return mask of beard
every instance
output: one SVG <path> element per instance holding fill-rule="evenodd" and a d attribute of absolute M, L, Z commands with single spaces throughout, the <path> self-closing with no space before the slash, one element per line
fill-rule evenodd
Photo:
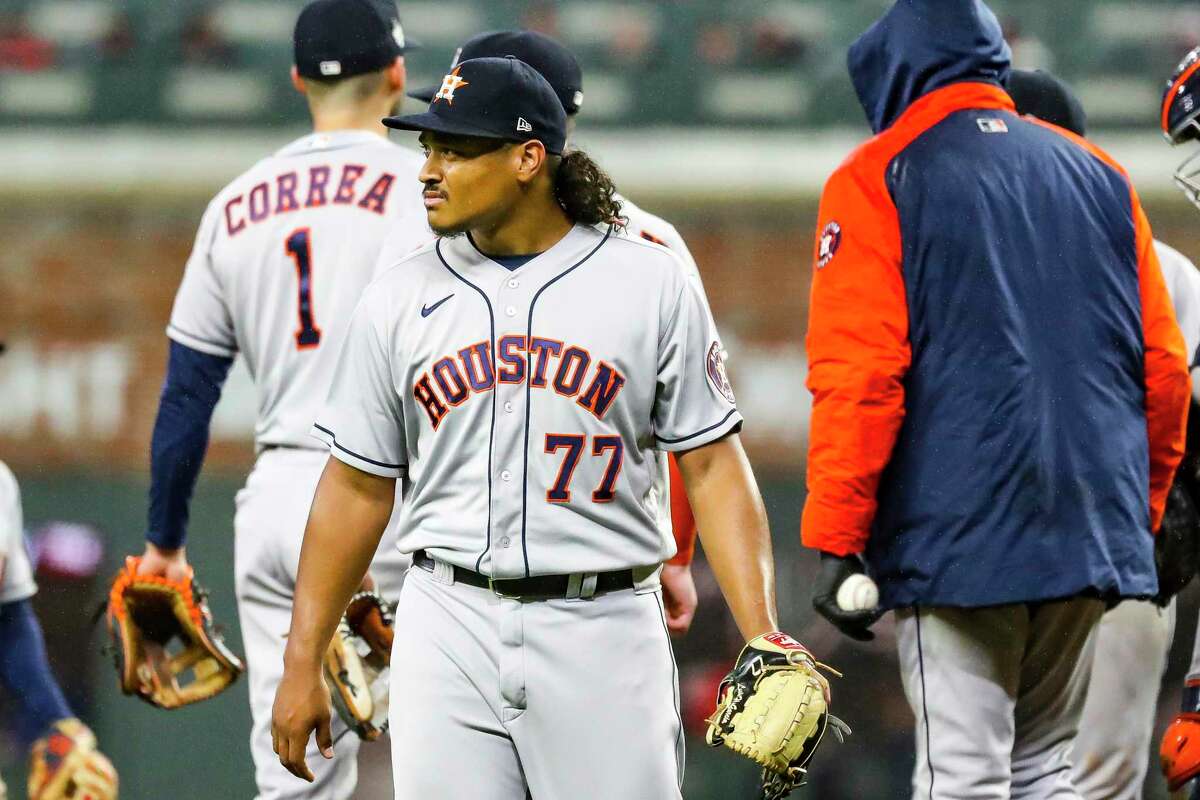
<path fill-rule="evenodd" d="M 440 237 L 445 238 L 454 238 L 465 234 L 469 229 L 469 225 L 465 222 L 461 222 L 457 224 L 445 225 L 436 225 L 427 215 L 427 221 L 431 230 Z"/>

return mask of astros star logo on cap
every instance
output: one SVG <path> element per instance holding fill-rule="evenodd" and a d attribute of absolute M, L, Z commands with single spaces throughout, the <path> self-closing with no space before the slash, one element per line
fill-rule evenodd
<path fill-rule="evenodd" d="M 445 75 L 441 86 L 434 98 L 433 102 L 435 103 L 439 100 L 444 99 L 452 106 L 455 91 L 460 88 L 470 84 L 459 75 L 460 67 L 455 67 L 451 73 Z"/>

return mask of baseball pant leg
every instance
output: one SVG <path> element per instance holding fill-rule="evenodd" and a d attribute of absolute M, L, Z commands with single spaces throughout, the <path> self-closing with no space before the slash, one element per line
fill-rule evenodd
<path fill-rule="evenodd" d="M 525 800 L 528 792 L 516 748 L 501 722 L 501 698 L 496 617 L 500 600 L 487 590 L 444 582 L 418 567 L 410 570 L 398 599 L 391 669 L 390 725 L 395 800 Z"/>
<path fill-rule="evenodd" d="M 1165 609 L 1149 601 L 1127 600 L 1105 613 L 1097 627 L 1095 649 L 1090 684 L 1072 754 L 1073 778 L 1077 791 L 1086 800 L 1140 800 L 1150 758 L 1161 676 L 1164 672 L 1173 634 L 1175 611 L 1174 601 Z"/>
<path fill-rule="evenodd" d="M 1013 713 L 1020 679 L 1020 660 L 1028 630 L 1028 613 L 1024 606 L 1014 605 L 982 609 L 938 608 L 899 609 L 896 614 L 899 656 L 903 686 L 916 720 L 916 761 L 913 780 L 913 800 L 1010 800 L 1011 766 L 1010 762 L 1015 733 Z"/>
<path fill-rule="evenodd" d="M 559 800 L 565 798 L 609 798 L 625 800 L 667 800 L 681 797 L 683 746 L 676 670 L 659 591 L 654 588 L 616 592 L 587 599 L 515 603 L 506 609 L 501 659 L 506 698 L 511 700 L 506 724 L 521 756 L 533 800 Z"/>
<path fill-rule="evenodd" d="M 272 748 L 271 717 L 275 693 L 283 673 L 283 654 L 289 627 L 300 546 L 316 482 L 326 459 L 325 454 L 288 451 L 267 451 L 260 458 L 244 489 L 238 495 L 235 523 L 235 580 L 239 620 L 243 637 L 252 718 L 251 747 L 259 800 L 346 800 L 353 794 L 357 778 L 358 739 L 334 714 L 332 731 L 335 738 L 335 758 L 326 761 L 311 739 L 305 758 L 316 779 L 310 784 L 290 774 L 282 766 Z"/>
<path fill-rule="evenodd" d="M 1073 784 L 1070 756 L 1089 685 L 1095 641 L 1094 630 L 1105 609 L 1102 601 L 1092 598 L 1075 598 L 1030 605 L 1029 635 L 1022 660 L 1020 686 L 1014 714 L 1016 732 L 1012 756 L 1012 800 L 1078 800 L 1081 796 Z"/>

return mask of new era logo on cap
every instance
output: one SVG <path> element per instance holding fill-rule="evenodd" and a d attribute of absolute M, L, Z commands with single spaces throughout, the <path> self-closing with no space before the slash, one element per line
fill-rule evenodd
<path fill-rule="evenodd" d="M 532 127 L 530 123 L 522 117 L 518 117 L 516 125 L 516 130 L 519 132 L 532 132 Z"/>
<path fill-rule="evenodd" d="M 459 75 L 460 68 L 456 66 L 453 71 L 445 76 L 440 88 L 433 99 L 433 104 L 443 99 L 452 105 L 455 91 L 470 84 Z"/>
<path fill-rule="evenodd" d="M 335 76 L 340 75 L 342 70 L 341 63 L 335 60 L 321 61 L 318 68 L 323 76 Z"/>

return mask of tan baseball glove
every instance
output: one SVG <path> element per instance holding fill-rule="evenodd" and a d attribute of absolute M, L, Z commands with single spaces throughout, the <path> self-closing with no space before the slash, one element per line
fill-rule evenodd
<path fill-rule="evenodd" d="M 229 686 L 245 670 L 242 662 L 225 644 L 215 629 L 204 591 L 191 577 L 186 581 L 172 581 L 162 577 L 136 574 L 140 558 L 128 557 L 124 568 L 114 580 L 109 595 L 107 619 L 119 682 L 124 693 L 134 695 L 159 708 L 172 709 L 211 698 Z"/>
<path fill-rule="evenodd" d="M 830 691 L 828 682 L 818 669 L 825 669 L 836 675 L 836 671 L 816 662 L 807 649 L 785 633 L 775 632 L 754 638 L 743 648 L 733 668 L 721 682 L 718 692 L 718 705 L 709 722 L 706 739 L 710 746 L 723 745 L 763 766 L 763 799 L 779 800 L 804 783 L 807 766 L 830 725 L 839 739 L 850 732 L 847 726 L 829 713 Z"/>
<path fill-rule="evenodd" d="M 324 664 L 324 672 L 334 706 L 342 720 L 364 741 L 374 741 L 387 729 L 389 692 L 390 657 L 394 633 L 391 612 L 380 596 L 373 592 L 360 592 L 352 598 L 326 653 Z"/>
<path fill-rule="evenodd" d="M 56 722 L 47 736 L 35 742 L 31 752 L 29 778 L 27 787 L 29 800 L 115 800 L 118 796 L 118 776 L 110 761 L 98 750 L 94 734 L 77 719 L 69 718 Z"/>

